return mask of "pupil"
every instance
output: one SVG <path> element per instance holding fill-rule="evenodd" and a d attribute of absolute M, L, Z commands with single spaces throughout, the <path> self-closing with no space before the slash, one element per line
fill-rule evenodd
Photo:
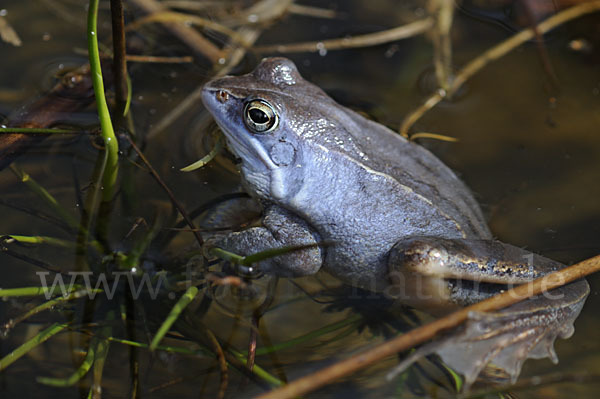
<path fill-rule="evenodd" d="M 267 114 L 263 111 L 257 108 L 254 108 L 249 110 L 249 115 L 252 121 L 257 124 L 264 124 L 268 122 L 269 118 Z"/>

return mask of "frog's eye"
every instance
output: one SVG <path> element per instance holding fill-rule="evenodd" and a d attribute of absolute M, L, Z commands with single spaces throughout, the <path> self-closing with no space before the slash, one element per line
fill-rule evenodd
<path fill-rule="evenodd" d="M 278 122 L 278 117 L 273 107 L 267 102 L 263 100 L 252 100 L 247 103 L 244 109 L 244 122 L 246 126 L 251 132 L 258 133 L 264 133 L 276 127 Z"/>

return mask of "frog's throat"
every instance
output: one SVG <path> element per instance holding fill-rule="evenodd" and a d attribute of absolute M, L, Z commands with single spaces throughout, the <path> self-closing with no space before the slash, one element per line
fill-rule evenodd
<path fill-rule="evenodd" d="M 266 169 L 267 172 L 278 168 L 272 160 L 263 145 L 258 140 L 251 138 L 245 140 L 241 140 L 235 135 L 223 129 L 232 150 L 238 157 L 242 159 L 242 163 L 245 164 L 245 167 L 256 172 L 262 172 L 262 169 Z"/>
<path fill-rule="evenodd" d="M 270 184 L 271 190 L 271 195 L 276 199 L 281 200 L 285 198 L 287 194 L 287 191 L 285 185 L 285 177 L 283 172 L 281 168 L 277 168 L 272 171 Z"/>
<path fill-rule="evenodd" d="M 275 200 L 280 200 L 285 198 L 287 194 L 285 182 L 285 175 L 283 170 L 272 161 L 264 146 L 258 140 L 252 139 L 244 141 L 238 140 L 235 135 L 226 133 L 229 143 L 236 155 L 242 159 L 242 169 L 246 179 L 257 193 L 261 193 L 265 196 Z"/>

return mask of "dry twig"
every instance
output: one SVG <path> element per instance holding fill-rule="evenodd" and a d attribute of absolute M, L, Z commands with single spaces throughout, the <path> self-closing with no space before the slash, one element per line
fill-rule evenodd
<path fill-rule="evenodd" d="M 205 328 L 205 333 L 214 349 L 217 359 L 219 366 L 221 377 L 221 381 L 217 398 L 220 399 L 224 398 L 225 394 L 228 384 L 229 377 L 228 376 L 228 369 L 227 360 L 224 353 L 222 348 L 218 340 L 214 334 L 209 328 Z"/>
<path fill-rule="evenodd" d="M 239 36 L 236 31 L 229 28 L 219 23 L 200 17 L 194 15 L 168 11 L 163 11 L 151 14 L 128 24 L 126 29 L 128 32 L 139 29 L 141 26 L 152 23 L 177 23 L 194 25 L 221 33 L 228 36 L 231 40 L 244 46 L 248 45 L 244 42 L 244 38 Z"/>
<path fill-rule="evenodd" d="M 211 61 L 211 63 L 216 64 L 223 56 L 223 51 L 216 46 L 193 28 L 180 23 L 164 22 L 162 25 L 170 31 L 188 46 L 197 54 L 201 54 L 202 55 Z M 133 4 L 148 14 L 157 13 L 167 11 L 162 5 L 154 0 L 130 0 Z"/>
<path fill-rule="evenodd" d="M 188 225 L 193 233 L 199 245 L 202 246 L 203 240 L 201 235 L 183 206 L 182 206 L 173 193 L 150 163 L 142 152 L 131 138 L 130 135 L 124 135 L 127 140 L 149 171 L 152 176 L 163 189 Z"/>
<path fill-rule="evenodd" d="M 451 40 L 450 30 L 452 25 L 454 9 L 455 5 L 453 0 L 428 0 L 429 13 L 435 18 L 435 24 L 431 32 L 432 41 L 434 46 L 434 63 L 437 81 L 439 86 L 444 89 L 448 89 L 451 83 L 452 73 L 452 63 Z"/>
<path fill-rule="evenodd" d="M 337 13 L 335 10 L 304 5 L 293 3 L 288 6 L 288 12 L 299 15 L 316 18 L 331 19 L 336 17 Z"/>
<path fill-rule="evenodd" d="M 3 16 L 0 16 L 0 39 L 5 42 L 12 44 L 14 46 L 18 47 L 22 45 L 22 42 L 15 30 L 11 26 Z"/>
<path fill-rule="evenodd" d="M 192 63 L 194 59 L 190 56 L 175 57 L 165 56 L 161 56 L 139 55 L 134 55 L 130 54 L 125 56 L 126 60 L 131 62 L 148 63 Z"/>
<path fill-rule="evenodd" d="M 417 328 L 377 346 L 372 348 L 294 381 L 285 386 L 269 392 L 258 397 L 260 399 L 284 399 L 297 397 L 334 382 L 339 378 L 355 372 L 396 353 L 406 350 L 433 338 L 438 334 L 456 327 L 466 321 L 470 312 L 487 312 L 504 308 L 525 299 L 562 286 L 568 283 L 582 278 L 600 270 L 600 255 L 599 255 L 574 265 L 517 287 L 470 306 L 461 309 L 449 315 Z"/>
<path fill-rule="evenodd" d="M 308 52 L 314 52 L 345 49 L 350 48 L 373 46 L 399 40 L 418 35 L 427 31 L 432 27 L 434 22 L 432 18 L 425 18 L 411 23 L 387 30 L 379 32 L 357 36 L 317 41 L 288 44 L 281 44 L 262 46 L 258 46 L 252 49 L 260 53 L 276 52 L 283 53 Z"/>
<path fill-rule="evenodd" d="M 491 48 L 469 63 L 459 71 L 448 90 L 439 90 L 428 98 L 424 104 L 408 115 L 405 118 L 401 124 L 399 131 L 402 136 L 408 137 L 408 131 L 416 121 L 422 117 L 422 115 L 435 106 L 446 97 L 450 97 L 457 92 L 466 81 L 478 72 L 489 63 L 500 58 L 520 45 L 535 37 L 535 29 L 529 28 L 518 33 L 506 40 Z M 545 20 L 537 25 L 537 30 L 543 34 L 571 20 L 590 13 L 600 11 L 600 1 L 596 0 L 591 2 L 583 3 L 565 10 Z"/>
<path fill-rule="evenodd" d="M 115 92 L 115 115 L 117 126 L 121 126 L 123 119 L 127 101 L 128 90 L 127 89 L 127 78 L 128 74 L 126 60 L 126 49 L 123 7 L 122 0 L 111 0 L 111 11 L 113 47 L 113 69 Z"/>

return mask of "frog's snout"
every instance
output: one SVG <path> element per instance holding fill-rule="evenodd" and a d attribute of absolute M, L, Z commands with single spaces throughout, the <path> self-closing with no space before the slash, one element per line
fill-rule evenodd
<path fill-rule="evenodd" d="M 231 91 L 225 88 L 226 81 L 225 78 L 215 79 L 204 84 L 201 95 L 202 102 L 210 109 L 216 106 L 223 105 L 231 101 L 234 96 Z"/>

